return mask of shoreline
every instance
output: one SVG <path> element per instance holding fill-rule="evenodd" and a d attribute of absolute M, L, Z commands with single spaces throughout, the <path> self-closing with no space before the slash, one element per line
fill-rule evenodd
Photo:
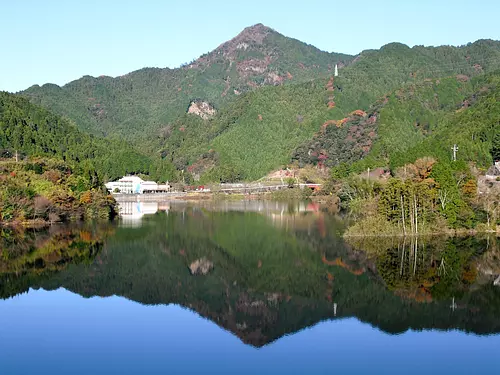
<path fill-rule="evenodd" d="M 424 233 L 415 235 L 393 234 L 364 235 L 363 234 L 357 235 L 353 235 L 345 234 L 342 236 L 344 239 L 355 238 L 412 238 L 435 237 L 443 236 L 452 237 L 466 237 L 480 235 L 496 235 L 500 236 L 500 231 L 491 230 L 487 231 L 482 231 L 473 230 L 469 231 L 448 231 L 438 232 Z"/>
<path fill-rule="evenodd" d="M 500 236 L 500 225 L 495 229 L 497 230 L 488 228 L 484 229 L 468 229 L 464 228 L 460 229 L 453 229 L 447 228 L 442 230 L 436 231 L 426 231 L 418 233 L 404 233 L 400 232 L 396 233 L 387 233 L 382 232 L 375 234 L 365 234 L 361 233 L 357 234 L 352 234 L 348 233 L 349 227 L 346 231 L 342 236 L 344 239 L 353 238 L 390 238 L 388 237 L 397 238 L 411 238 L 434 237 L 440 236 L 457 237 L 463 237 L 481 235 L 495 235 Z"/>

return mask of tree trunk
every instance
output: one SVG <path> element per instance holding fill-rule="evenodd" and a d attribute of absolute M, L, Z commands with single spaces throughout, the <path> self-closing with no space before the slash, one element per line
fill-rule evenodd
<path fill-rule="evenodd" d="M 405 237 L 406 235 L 405 219 L 404 202 L 403 195 L 402 194 L 400 195 L 401 207 L 402 222 L 403 228 L 403 233 Z"/>
<path fill-rule="evenodd" d="M 415 219 L 415 234 L 418 234 L 418 215 L 417 200 L 415 195 L 414 197 L 414 201 Z"/>

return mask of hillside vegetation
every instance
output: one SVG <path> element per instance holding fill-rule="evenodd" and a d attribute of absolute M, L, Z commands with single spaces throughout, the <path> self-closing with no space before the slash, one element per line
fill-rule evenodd
<path fill-rule="evenodd" d="M 116 178 L 128 173 L 148 173 L 165 178 L 176 175 L 169 163 L 158 159 L 154 161 L 149 157 L 135 151 L 130 145 L 123 141 L 103 139 L 84 133 L 77 129 L 71 121 L 54 114 L 47 110 L 32 104 L 25 99 L 8 93 L 0 93 L 0 224 L 11 224 L 36 225 L 63 221 L 100 218 L 107 219 L 111 218 L 116 214 L 115 201 L 103 188 L 102 183 L 110 179 Z"/>
<path fill-rule="evenodd" d="M 177 69 L 146 68 L 115 78 L 103 76 L 97 78 L 85 76 L 62 87 L 51 84 L 32 87 L 22 93 L 35 103 L 49 108 L 74 120 L 81 129 L 97 135 L 123 138 L 134 141 L 148 139 L 160 129 L 186 111 L 191 101 L 195 99 L 204 99 L 219 108 L 239 94 L 255 88 L 267 85 L 279 85 L 283 83 L 299 83 L 328 73 L 336 63 L 347 63 L 354 57 L 347 55 L 323 52 L 314 47 L 284 36 L 269 28 L 259 24 L 245 29 L 236 37 L 196 60 Z"/>
<path fill-rule="evenodd" d="M 115 200 L 102 190 L 93 188 L 90 180 L 84 176 L 73 173 L 70 167 L 61 161 L 48 159 L 34 159 L 20 162 L 10 161 L 0 161 L 0 184 L 2 188 L 0 192 L 0 227 L 4 224 L 37 225 L 65 221 L 87 219 L 112 219 L 117 213 Z"/>
<path fill-rule="evenodd" d="M 438 79 L 429 79 L 395 91 L 376 103 L 365 113 L 350 115 L 340 126 L 330 125 L 325 127 L 314 136 L 312 140 L 304 143 L 295 150 L 292 160 L 296 160 L 302 165 L 309 164 L 335 167 L 342 163 L 348 164 L 359 161 L 350 166 L 348 170 L 360 172 L 369 168 L 389 166 L 393 169 L 425 156 L 431 156 L 443 160 L 451 161 L 451 147 L 456 143 L 460 148 L 456 159 L 468 162 L 473 162 L 480 167 L 487 168 L 492 162 L 491 150 L 493 138 L 499 131 L 498 122 L 500 115 L 498 100 L 500 89 L 500 73 L 493 73 L 468 80 L 460 76 Z"/>
<path fill-rule="evenodd" d="M 165 162 L 154 168 L 157 175 L 182 176 L 185 180 L 220 181 L 255 180 L 295 159 L 302 165 L 312 163 L 333 166 L 343 163 L 350 164 L 367 156 L 366 165 L 381 165 L 396 157 L 393 152 L 402 155 L 421 140 L 434 137 L 436 122 L 446 112 L 451 112 L 477 91 L 478 78 L 500 68 L 500 41 L 482 40 L 459 47 L 411 47 L 398 43 L 391 43 L 378 50 L 368 50 L 354 56 L 323 52 L 311 46 L 286 37 L 260 24 L 248 28 L 213 51 L 177 69 L 146 68 L 120 77 L 84 77 L 61 87 L 53 85 L 34 86 L 21 93 L 32 101 L 70 118 L 84 131 L 112 138 L 129 140 L 154 159 L 162 158 Z M 340 68 L 339 77 L 333 77 L 336 63 Z"/>
<path fill-rule="evenodd" d="M 471 60 L 454 63 L 457 53 L 481 53 L 481 45 L 489 52 L 489 43 L 477 42 L 451 55 L 449 65 L 430 58 L 417 48 L 410 49 L 402 45 L 387 46 L 378 51 L 371 51 L 361 55 L 359 60 L 341 71 L 341 77 L 317 79 L 303 84 L 263 88 L 243 95 L 227 105 L 212 120 L 204 120 L 192 115 L 185 115 L 166 128 L 159 139 L 164 144 L 163 152 L 179 169 L 190 168 L 196 173 L 203 172 L 203 166 L 209 168 L 218 163 L 222 166 L 208 174 L 207 178 L 211 180 L 258 179 L 273 169 L 289 164 L 291 158 L 306 163 L 316 158 L 327 160 L 326 165 L 331 166 L 344 162 L 353 162 L 368 154 L 376 138 L 388 144 L 378 154 L 400 150 L 420 139 L 417 130 L 404 131 L 409 127 L 414 129 L 413 121 L 420 121 L 425 126 L 429 126 L 427 122 L 443 113 L 456 110 L 473 92 L 474 88 L 469 77 L 481 77 L 483 70 L 489 70 L 500 66 L 500 58 L 485 60 L 491 65 L 479 71 Z M 326 134 L 318 136 L 327 139 L 326 144 L 312 145 L 319 140 L 315 133 Z M 389 104 L 390 109 L 384 109 L 378 122 L 377 112 Z M 422 78 L 427 77 L 441 77 L 452 73 L 451 78 Z M 407 104 L 407 98 L 399 98 L 405 94 L 412 100 Z M 425 68 L 418 68 L 420 59 Z M 497 44 L 493 44 L 494 51 L 499 50 Z M 393 146 L 401 141 L 398 149 Z M 398 119 L 384 119 L 392 116 Z M 490 54 L 484 52 L 485 59 Z"/>
<path fill-rule="evenodd" d="M 54 114 L 48 110 L 32 104 L 24 98 L 0 91 L 0 151 L 3 157 L 12 157 L 17 152 L 21 157 L 28 156 L 38 156 L 59 159 L 67 163 L 78 173 L 91 180 L 94 186 L 98 186 L 101 182 L 120 177 L 128 173 L 149 173 L 158 178 L 167 179 L 175 174 L 169 164 L 152 158 L 136 151 L 126 141 L 102 139 L 78 130 L 72 121 Z"/>

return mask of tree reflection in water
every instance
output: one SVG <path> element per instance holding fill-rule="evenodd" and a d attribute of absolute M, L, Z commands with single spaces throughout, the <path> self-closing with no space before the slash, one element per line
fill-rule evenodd
<path fill-rule="evenodd" d="M 166 211 L 142 217 L 138 225 L 116 226 L 70 229 L 60 229 L 61 233 L 43 234 L 38 232 L 20 240 L 8 240 L 7 256 L 3 256 L 0 271 L 2 275 L 1 293 L 3 297 L 26 291 L 29 287 L 51 289 L 62 287 L 84 296 L 104 296 L 119 295 L 144 304 L 178 304 L 189 308 L 232 332 L 248 344 L 260 346 L 323 320 L 354 316 L 390 333 L 397 333 L 412 329 L 458 329 L 479 334 L 500 332 L 500 290 L 492 284 L 500 273 L 499 250 L 496 238 L 463 238 L 393 239 L 359 240 L 355 243 L 346 244 L 340 235 L 343 229 L 343 220 L 308 205 L 277 205 L 273 202 L 268 204 L 251 204 L 246 207 L 199 205 L 171 204 Z M 207 260 L 214 265 L 204 274 L 192 275 L 188 267 L 198 260 Z"/>

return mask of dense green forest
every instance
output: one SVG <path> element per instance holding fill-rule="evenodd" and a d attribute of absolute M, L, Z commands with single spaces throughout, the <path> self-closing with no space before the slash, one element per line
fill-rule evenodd
<path fill-rule="evenodd" d="M 22 93 L 35 103 L 50 108 L 56 113 L 72 118 L 81 129 L 100 136 L 119 137 L 138 143 L 142 143 L 185 112 L 190 102 L 195 99 L 206 100 L 219 108 L 240 94 L 256 87 L 286 83 L 299 83 L 328 74 L 336 63 L 347 63 L 354 58 L 348 55 L 323 52 L 312 46 L 284 36 L 269 28 L 259 24 L 245 29 L 239 35 L 196 60 L 176 69 L 145 68 L 116 78 L 102 76 L 97 78 L 85 76 L 62 87 L 51 84 L 32 87 Z"/>
<path fill-rule="evenodd" d="M 71 120 L 54 114 L 46 109 L 32 104 L 24 98 L 0 91 L 0 151 L 3 157 L 14 157 L 16 151 L 21 159 L 25 156 L 38 156 L 59 159 L 70 165 L 75 172 L 82 175 L 91 180 L 93 185 L 97 186 L 104 182 L 120 177 L 128 173 L 140 173 L 149 174 L 154 178 L 166 180 L 176 175 L 170 163 L 150 157 L 138 152 L 125 141 L 104 139 L 80 131 Z"/>
<path fill-rule="evenodd" d="M 245 107 L 245 110 L 228 130 L 212 141 L 212 148 L 220 153 L 223 160 L 239 169 L 244 178 L 250 179 L 259 178 L 269 171 L 290 162 L 290 151 L 293 145 L 299 146 L 301 140 L 311 138 L 315 132 L 321 132 L 326 125 L 328 130 L 337 131 L 340 139 L 335 136 L 336 152 L 333 159 L 335 163 L 354 160 L 345 156 L 346 149 L 351 148 L 350 139 L 361 138 L 356 157 L 364 156 L 364 149 L 369 148 L 373 138 L 389 142 L 401 142 L 405 145 L 411 144 L 415 137 L 408 138 L 397 128 L 402 123 L 394 121 L 384 129 L 377 126 L 360 136 L 354 127 L 365 128 L 354 121 L 341 129 L 333 125 L 334 121 L 356 120 L 357 115 L 348 115 L 358 109 L 368 111 L 379 98 L 401 87 L 406 91 L 412 92 L 407 88 L 417 85 L 427 85 L 429 77 L 439 77 L 453 74 L 453 78 L 441 80 L 438 88 L 426 90 L 420 98 L 414 96 L 412 104 L 421 100 L 432 108 L 420 109 L 421 114 L 400 104 L 403 100 L 394 106 L 406 124 L 416 118 L 424 123 L 431 114 L 435 105 L 435 111 L 453 111 L 471 94 L 470 83 L 462 83 L 470 76 L 460 76 L 465 72 L 474 75 L 474 69 L 462 63 L 444 63 L 438 59 L 443 65 L 435 65 L 426 57 L 421 57 L 420 49 L 411 49 L 401 45 L 393 45 L 368 53 L 355 63 L 341 71 L 341 76 L 334 79 L 333 92 L 328 90 L 329 82 L 325 79 L 300 86 L 256 91 Z M 481 51 L 482 41 L 468 47 L 472 55 L 476 50 Z M 500 59 L 492 60 L 491 68 L 500 66 Z M 335 108 L 329 108 L 328 102 L 333 94 Z M 456 55 L 451 55 L 449 61 L 455 61 Z M 441 102 L 434 103 L 436 95 Z M 484 42 L 487 52 L 489 44 Z M 348 127 L 352 134 L 347 134 Z M 495 53 L 499 52 L 498 44 Z M 482 164 L 487 161 L 483 157 Z"/>
<path fill-rule="evenodd" d="M 103 218 L 111 218 L 116 214 L 115 201 L 103 189 L 102 183 L 129 173 L 147 173 L 159 179 L 175 178 L 176 174 L 170 163 L 140 154 L 124 141 L 103 139 L 82 132 L 69 120 L 53 114 L 47 110 L 32 104 L 24 98 L 6 93 L 0 93 L 0 184 L 0 224 L 12 223 L 17 224 L 37 225 L 62 221 Z"/>
<path fill-rule="evenodd" d="M 365 113 L 349 115 L 341 125 L 328 124 L 311 139 L 295 149 L 292 159 L 298 161 L 301 166 L 309 164 L 333 167 L 343 164 L 351 164 L 349 170 L 360 172 L 369 168 L 389 166 L 393 169 L 425 156 L 432 156 L 441 160 L 451 160 L 451 148 L 455 143 L 461 148 L 457 155 L 457 160 L 474 163 L 480 168 L 488 168 L 492 162 L 492 150 L 494 137 L 500 131 L 498 123 L 500 112 L 498 101 L 500 93 L 500 73 L 496 72 L 469 80 L 459 76 L 429 80 L 406 86 L 389 94 L 377 102 Z"/>
<path fill-rule="evenodd" d="M 500 68 L 500 41 L 482 40 L 459 47 L 411 47 L 393 42 L 377 50 L 363 51 L 357 56 L 327 53 L 293 39 L 288 38 L 262 25 L 255 25 L 211 52 L 177 69 L 146 68 L 120 77 L 84 77 L 61 87 L 53 85 L 34 86 L 20 94 L 69 118 L 82 130 L 109 138 L 126 139 L 155 160 L 162 158 L 164 164 L 142 172 L 174 178 L 176 172 L 187 180 L 220 181 L 255 180 L 296 160 L 302 165 L 319 163 L 331 167 L 343 163 L 350 164 L 362 158 L 367 161 L 356 166 L 354 170 L 389 162 L 393 165 L 424 139 L 433 139 L 438 121 L 461 106 L 474 106 L 474 96 L 481 90 L 481 77 Z M 203 102 L 216 112 L 204 118 L 188 112 L 192 102 Z M 483 149 L 479 162 L 482 166 L 489 161 Z M 477 152 L 470 143 L 462 155 Z M 339 77 L 332 77 L 336 63 L 340 68 Z"/>
<path fill-rule="evenodd" d="M 213 119 L 203 120 L 194 115 L 186 114 L 164 129 L 161 135 L 164 156 L 169 158 L 179 168 L 184 168 L 199 173 L 219 163 L 221 167 L 209 172 L 206 176 L 207 180 L 258 179 L 271 170 L 290 163 L 291 150 L 296 149 L 291 160 L 300 160 L 302 164 L 323 162 L 326 166 L 333 166 L 343 162 L 353 162 L 367 155 L 374 143 L 384 153 L 398 152 L 420 140 L 416 131 L 409 125 L 412 121 L 421 122 L 425 127 L 445 113 L 452 112 L 464 105 L 470 106 L 471 102 L 463 103 L 477 90 L 483 90 L 483 84 L 478 77 L 471 82 L 469 76 L 454 74 L 451 78 L 431 79 L 411 78 L 411 67 L 407 68 L 408 78 L 394 81 L 378 80 L 379 69 L 368 70 L 369 77 L 356 75 L 346 67 L 342 72 L 342 76 L 335 79 L 324 78 L 298 85 L 263 88 L 240 97 L 222 109 Z M 394 49 L 384 50 L 378 53 L 394 63 L 401 45 Z M 444 69 L 437 71 L 428 70 L 428 76 L 437 76 L 450 72 Z M 496 86 L 494 74 L 484 85 Z M 456 72 L 464 71 L 464 65 L 457 64 Z M 379 145 L 374 139 L 385 141 L 387 146 Z M 427 131 L 433 137 L 432 129 L 422 129 L 421 133 Z M 369 60 L 374 57 L 370 54 L 361 61 Z M 399 143 L 398 148 L 392 146 Z M 381 115 L 377 116 L 383 107 Z"/>

